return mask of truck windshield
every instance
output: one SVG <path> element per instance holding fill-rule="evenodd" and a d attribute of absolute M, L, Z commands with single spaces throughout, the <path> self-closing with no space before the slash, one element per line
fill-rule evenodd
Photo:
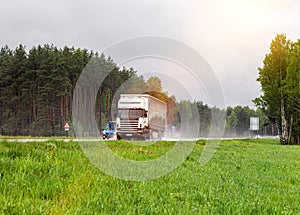
<path fill-rule="evenodd" d="M 139 117 L 143 117 L 145 112 L 144 110 L 138 109 L 139 110 L 131 109 L 128 109 L 124 110 L 119 110 L 119 115 L 120 119 L 138 119 Z"/>
<path fill-rule="evenodd" d="M 105 130 L 115 130 L 115 129 L 114 126 L 115 128 L 114 123 L 107 123 Z"/>

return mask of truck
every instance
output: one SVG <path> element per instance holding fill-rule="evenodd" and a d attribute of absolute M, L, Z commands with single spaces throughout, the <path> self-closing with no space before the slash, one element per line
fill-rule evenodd
<path fill-rule="evenodd" d="M 121 139 L 145 140 L 156 139 L 161 139 L 164 135 L 166 124 L 167 108 L 167 104 L 163 101 L 148 94 L 121 94 L 117 106 L 118 112 L 116 120 L 117 131 L 118 135 Z"/>
<path fill-rule="evenodd" d="M 102 138 L 104 140 L 115 140 L 119 139 L 116 128 L 116 122 L 114 121 L 110 121 L 106 123 L 105 129 L 103 129 L 103 133 Z"/>

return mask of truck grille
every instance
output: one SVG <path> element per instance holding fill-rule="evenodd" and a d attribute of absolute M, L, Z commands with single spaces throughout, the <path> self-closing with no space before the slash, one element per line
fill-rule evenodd
<path fill-rule="evenodd" d="M 137 131 L 138 127 L 138 120 L 122 120 L 121 119 L 120 124 L 119 132 L 133 132 Z"/>

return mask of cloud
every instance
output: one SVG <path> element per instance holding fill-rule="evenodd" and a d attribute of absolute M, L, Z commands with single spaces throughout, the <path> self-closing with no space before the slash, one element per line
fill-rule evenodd
<path fill-rule="evenodd" d="M 67 45 L 99 51 L 112 44 L 124 39 L 146 35 L 155 35 L 173 38 L 183 42 L 197 50 L 207 61 L 215 71 L 222 85 L 229 105 L 252 105 L 251 100 L 260 93 L 259 85 L 256 81 L 257 73 L 257 67 L 261 66 L 264 56 L 268 51 L 271 40 L 279 33 L 286 33 L 288 38 L 295 40 L 299 38 L 300 21 L 300 2 L 295 0 L 269 0 L 263 1 L 253 0 L 238 1 L 240 0 L 216 1 L 202 0 L 198 1 L 148 0 L 140 1 L 136 0 L 130 1 L 116 0 L 112 1 L 94 0 L 81 1 L 61 0 L 13 0 L 9 1 L 0 1 L 1 46 L 8 45 L 12 48 L 16 47 L 20 43 L 24 44 L 29 48 L 35 45 L 47 43 L 52 43 L 61 47 Z"/>

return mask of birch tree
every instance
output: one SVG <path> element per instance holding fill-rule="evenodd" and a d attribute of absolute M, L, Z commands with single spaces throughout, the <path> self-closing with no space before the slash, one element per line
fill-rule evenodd
<path fill-rule="evenodd" d="M 291 42 L 287 40 L 285 34 L 278 34 L 275 38 L 271 43 L 270 49 L 270 53 L 265 56 L 263 63 L 263 67 L 259 68 L 259 77 L 257 80 L 261 83 L 261 87 L 263 92 L 263 96 L 259 99 L 255 100 L 257 105 L 263 105 L 267 113 L 269 118 L 276 122 L 277 126 L 281 144 L 290 144 L 290 132 L 291 121 L 289 115 L 288 91 L 286 89 L 286 81 L 287 71 L 289 59 L 289 55 L 291 48 Z"/>

